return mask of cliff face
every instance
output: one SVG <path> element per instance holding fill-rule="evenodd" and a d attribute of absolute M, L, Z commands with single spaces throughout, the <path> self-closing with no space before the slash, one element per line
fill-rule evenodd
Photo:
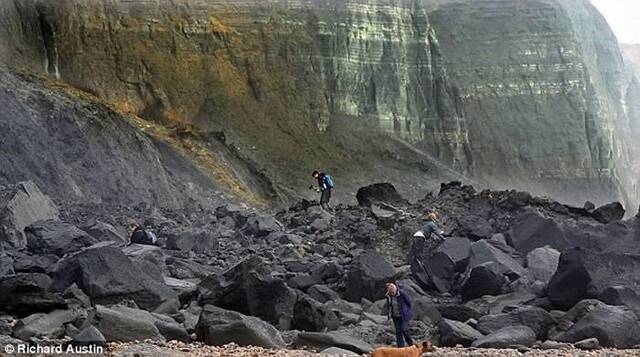
<path fill-rule="evenodd" d="M 538 193 L 548 193 L 575 202 L 588 191 L 596 201 L 615 196 L 636 197 L 628 170 L 629 160 L 622 126 L 628 121 L 621 104 L 625 79 L 623 62 L 615 37 L 602 17 L 588 1 L 520 1 L 483 0 L 474 2 L 448 1 L 432 10 L 430 17 L 438 35 L 451 83 L 460 92 L 462 111 L 469 128 L 471 152 L 483 154 L 475 156 L 475 173 L 490 181 L 508 185 L 514 180 Z"/>
<path fill-rule="evenodd" d="M 630 123 L 621 106 L 623 67 L 616 41 L 600 15 L 585 1 L 530 1 L 308 0 L 180 1 L 66 0 L 53 3 L 39 0 L 3 1 L 0 33 L 3 62 L 49 74 L 113 104 L 118 109 L 167 126 L 188 124 L 201 133 L 214 133 L 265 177 L 269 177 L 279 195 L 293 195 L 306 187 L 308 172 L 316 167 L 325 168 L 341 179 L 343 193 L 361 184 L 382 179 L 396 181 L 408 194 L 419 192 L 442 179 L 474 177 L 492 186 L 514 186 L 576 202 L 587 198 L 598 202 L 622 198 L 635 200 L 628 168 L 628 157 L 620 123 Z M 588 38 L 592 32 L 601 37 L 596 42 Z"/>

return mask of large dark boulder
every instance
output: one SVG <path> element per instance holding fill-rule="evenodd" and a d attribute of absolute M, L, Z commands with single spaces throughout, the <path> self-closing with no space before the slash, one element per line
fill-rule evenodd
<path fill-rule="evenodd" d="M 526 326 L 510 326 L 512 327 L 507 327 L 485 336 L 478 339 L 471 344 L 472 347 L 481 348 L 508 348 L 511 346 L 518 345 L 527 347 L 531 347 L 536 341 L 536 334 L 532 329 Z"/>
<path fill-rule="evenodd" d="M 276 232 L 281 230 L 282 224 L 277 221 L 273 216 L 269 215 L 255 215 L 248 218 L 246 224 L 246 230 L 251 234 L 258 237 L 263 237 L 268 235 L 271 233 Z"/>
<path fill-rule="evenodd" d="M 48 274 L 52 273 L 55 267 L 55 264 L 59 261 L 60 257 L 52 254 L 42 255 L 33 255 L 21 254 L 15 256 L 16 260 L 14 266 L 15 272 L 30 273 L 43 273 Z"/>
<path fill-rule="evenodd" d="M 463 272 L 466 268 L 469 261 L 470 250 L 472 242 L 468 238 L 460 237 L 451 237 L 446 239 L 437 247 L 436 251 L 445 255 L 448 256 L 455 265 L 455 272 Z"/>
<path fill-rule="evenodd" d="M 266 322 L 255 317 L 250 316 L 246 316 L 237 312 L 225 310 L 221 308 L 210 305 L 205 305 L 196 326 L 196 333 L 198 340 L 209 345 L 219 346 L 231 343 L 235 343 L 241 346 L 258 346 L 268 348 L 282 348 L 286 345 L 280 333 L 277 329 Z"/>
<path fill-rule="evenodd" d="M 412 275 L 423 289 L 432 290 L 437 290 L 443 293 L 449 292 L 453 283 L 456 272 L 456 266 L 454 261 L 446 254 L 442 252 L 436 252 L 427 256 L 416 256 L 413 260 L 411 266 Z"/>
<path fill-rule="evenodd" d="M 200 303 L 216 305 L 225 309 L 237 311 L 244 314 L 258 317 L 273 324 L 278 324 L 286 320 L 291 320 L 297 295 L 282 279 L 276 278 L 271 275 L 271 269 L 258 256 L 253 256 L 238 263 L 224 272 L 210 275 L 200 283 L 199 287 L 201 291 Z"/>
<path fill-rule="evenodd" d="M 464 301 L 466 301 L 481 297 L 485 295 L 500 295 L 503 286 L 507 280 L 501 271 L 497 263 L 491 262 L 487 262 L 474 267 L 470 271 L 463 283 L 460 290 L 461 295 Z"/>
<path fill-rule="evenodd" d="M 526 270 L 519 261 L 514 258 L 515 253 L 511 248 L 496 241 L 482 240 L 471 244 L 469 262 L 469 267 L 473 268 L 481 264 L 491 262 L 495 263 L 497 268 L 500 273 L 508 277 L 510 281 L 516 280 L 526 274 Z"/>
<path fill-rule="evenodd" d="M 294 308 L 294 314 L 292 322 L 292 328 L 305 331 L 313 331 L 318 332 L 337 329 L 340 325 L 340 321 L 334 312 L 326 306 L 315 300 L 305 295 L 300 294 Z"/>
<path fill-rule="evenodd" d="M 394 205 L 404 205 L 408 203 L 397 191 L 393 185 L 389 183 L 380 183 L 360 188 L 357 192 L 356 197 L 360 206 L 369 207 L 376 203 L 384 203 Z"/>
<path fill-rule="evenodd" d="M 361 253 L 355 258 L 348 269 L 345 284 L 346 285 L 345 298 L 349 301 L 360 302 L 361 298 L 365 298 L 374 301 L 384 296 L 385 288 L 386 283 L 395 281 L 396 272 L 393 266 L 380 254 L 372 250 Z"/>
<path fill-rule="evenodd" d="M 617 202 L 614 202 L 609 204 L 601 206 L 595 210 L 592 214 L 593 218 L 602 223 L 606 224 L 619 221 L 623 219 L 625 214 L 625 210 L 621 203 Z"/>
<path fill-rule="evenodd" d="M 53 219 L 58 219 L 59 213 L 57 208 L 48 196 L 44 195 L 36 185 L 31 180 L 6 187 L 0 186 L 0 247 L 17 248 L 21 248 L 26 246 L 26 237 L 23 230 L 28 226 L 38 221 Z"/>
<path fill-rule="evenodd" d="M 485 312 L 470 306 L 457 304 L 441 304 L 436 306 L 436 308 L 442 317 L 448 319 L 463 322 L 473 319 L 477 320 L 481 317 L 487 313 Z"/>
<path fill-rule="evenodd" d="M 27 240 L 27 247 L 29 251 L 35 254 L 53 254 L 60 257 L 67 253 L 71 253 L 92 245 L 99 241 L 73 225 L 64 222 L 53 220 L 39 221 L 25 228 L 25 232 Z"/>
<path fill-rule="evenodd" d="M 107 223 L 100 221 L 96 220 L 92 220 L 84 224 L 79 226 L 79 228 L 101 242 L 110 241 L 121 243 L 128 243 L 128 237 L 124 229 L 118 229 Z"/>
<path fill-rule="evenodd" d="M 147 309 L 152 309 L 169 300 L 177 300 L 177 294 L 165 284 L 163 280 L 159 281 L 154 275 L 146 272 L 124 255 L 120 249 L 110 246 L 102 246 L 98 245 L 64 258 L 60 261 L 53 275 L 54 279 L 52 289 L 59 291 L 63 291 L 74 283 L 88 295 L 94 303 L 103 304 L 112 304 L 128 299 L 134 300 L 138 306 Z"/>
<path fill-rule="evenodd" d="M 463 322 L 446 319 L 442 319 L 439 324 L 440 338 L 440 345 L 447 347 L 454 347 L 459 344 L 464 347 L 468 347 L 475 341 L 484 335 L 472 327 Z"/>
<path fill-rule="evenodd" d="M 575 248 L 562 253 L 557 271 L 550 280 L 547 290 L 548 297 L 555 306 L 564 309 L 569 309 L 581 300 L 589 298 L 597 298 L 603 291 L 612 286 L 623 285 L 635 291 L 640 291 L 640 277 L 637 273 L 640 269 L 640 257 L 628 255 L 609 253 L 598 253 L 580 248 Z"/>
<path fill-rule="evenodd" d="M 520 325 L 530 327 L 535 333 L 538 340 L 546 340 L 548 330 L 556 324 L 555 320 L 549 312 L 541 308 L 528 306 L 524 306 L 508 312 L 494 315 L 488 315 L 481 317 L 478 321 L 477 329 L 484 334 L 490 334 L 507 327 Z"/>
<path fill-rule="evenodd" d="M 63 298 L 58 294 L 50 293 L 51 280 L 47 275 L 39 273 L 19 273 L 15 275 L 2 277 L 0 279 L 0 309 L 10 313 L 14 313 L 20 316 L 24 316 L 39 312 L 47 312 L 56 309 L 62 309 L 66 308 L 67 304 Z"/>
<path fill-rule="evenodd" d="M 597 338 L 601 345 L 605 347 L 622 348 L 630 348 L 640 343 L 640 322 L 635 314 L 630 310 L 625 307 L 619 306 L 610 306 L 598 301 L 591 300 L 587 300 L 579 303 L 567 313 L 565 319 L 572 323 L 566 331 L 561 331 L 550 338 L 557 341 L 574 343 L 585 339 L 594 337 Z"/>
<path fill-rule="evenodd" d="M 332 301 L 337 300 L 340 298 L 339 294 L 326 285 L 313 285 L 307 290 L 307 294 L 314 299 L 322 303 L 324 303 L 328 301 Z"/>
<path fill-rule="evenodd" d="M 541 216 L 537 211 L 529 210 L 521 216 L 508 233 L 509 242 L 516 250 L 525 255 L 537 248 L 548 246 L 561 251 L 572 246 L 563 231 L 555 220 Z"/>

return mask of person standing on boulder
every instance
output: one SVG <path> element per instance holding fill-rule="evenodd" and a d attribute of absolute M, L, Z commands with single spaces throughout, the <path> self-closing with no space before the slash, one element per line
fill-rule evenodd
<path fill-rule="evenodd" d="M 413 345 L 413 341 L 407 330 L 408 328 L 408 324 L 413 317 L 412 308 L 412 303 L 408 295 L 395 283 L 386 283 L 387 290 L 385 296 L 386 298 L 386 302 L 383 310 L 387 317 L 393 320 L 396 334 L 397 347 L 409 346 Z"/>
<path fill-rule="evenodd" d="M 322 208 L 328 211 L 330 210 L 329 201 L 330 203 L 332 190 L 334 187 L 334 183 L 332 177 L 328 174 L 317 171 L 313 171 L 312 176 L 313 178 L 317 179 L 318 185 L 316 191 L 321 193 L 320 198 L 320 204 Z M 313 189 L 313 186 L 309 187 Z"/>

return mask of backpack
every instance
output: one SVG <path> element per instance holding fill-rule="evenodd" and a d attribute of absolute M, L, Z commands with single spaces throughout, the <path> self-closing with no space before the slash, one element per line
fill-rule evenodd
<path fill-rule="evenodd" d="M 329 188 L 333 189 L 335 186 L 334 182 L 331 176 L 327 174 L 325 174 L 324 177 L 324 181 L 328 188 Z"/>
<path fill-rule="evenodd" d="M 157 236 L 151 231 L 145 230 L 145 232 L 147 236 L 149 243 L 150 244 L 155 245 L 157 241 Z"/>

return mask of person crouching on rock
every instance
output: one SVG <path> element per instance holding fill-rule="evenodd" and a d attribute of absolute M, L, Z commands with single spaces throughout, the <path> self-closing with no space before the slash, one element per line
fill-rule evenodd
<path fill-rule="evenodd" d="M 383 311 L 387 316 L 389 318 L 393 320 L 395 329 L 397 343 L 397 347 L 401 347 L 413 345 L 413 341 L 407 330 L 408 329 L 408 325 L 413 316 L 412 309 L 412 303 L 408 295 L 394 283 L 386 284 L 387 289 L 385 294 L 386 302 Z"/>
<path fill-rule="evenodd" d="M 427 213 L 425 221 L 422 227 L 422 231 L 424 238 L 434 238 L 438 240 L 444 240 L 444 231 L 440 229 L 436 222 L 438 219 L 437 214 L 433 212 Z"/>
<path fill-rule="evenodd" d="M 320 204 L 322 208 L 328 211 L 330 210 L 329 201 L 330 203 L 332 190 L 334 187 L 334 182 L 332 177 L 328 174 L 317 171 L 313 171 L 312 176 L 313 178 L 317 179 L 318 185 L 316 191 L 321 193 L 320 200 Z M 313 189 L 313 186 L 309 187 Z"/>
<path fill-rule="evenodd" d="M 128 229 L 130 233 L 130 240 L 127 246 L 129 246 L 134 243 L 139 244 L 151 245 L 155 245 L 157 241 L 156 236 L 152 232 L 148 232 L 141 226 L 137 222 L 132 222 L 128 224 Z"/>

